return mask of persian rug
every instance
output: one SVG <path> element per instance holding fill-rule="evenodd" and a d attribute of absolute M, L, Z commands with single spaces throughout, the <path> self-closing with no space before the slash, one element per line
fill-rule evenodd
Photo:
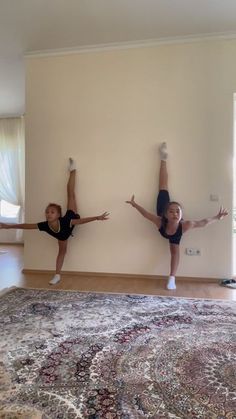
<path fill-rule="evenodd" d="M 63 419 L 86 418 L 90 419 L 169 418 L 236 419 L 236 303 L 231 301 L 192 299 L 165 297 L 102 294 L 26 289 L 14 289 L 0 298 L 1 337 L 0 346 L 0 418 L 38 418 Z"/>

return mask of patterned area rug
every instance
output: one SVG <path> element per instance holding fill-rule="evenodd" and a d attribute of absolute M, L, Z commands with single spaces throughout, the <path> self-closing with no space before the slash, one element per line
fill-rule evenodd
<path fill-rule="evenodd" d="M 112 419 L 145 418 L 153 419 L 170 418 L 236 419 L 236 302 L 213 300 L 196 300 L 165 297 L 114 295 L 58 291 L 15 289 L 1 297 L 0 312 L 1 330 L 0 353 L 0 418 L 66 418 Z"/>

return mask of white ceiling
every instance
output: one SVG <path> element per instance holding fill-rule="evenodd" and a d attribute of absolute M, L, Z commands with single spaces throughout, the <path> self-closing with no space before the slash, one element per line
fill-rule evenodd
<path fill-rule="evenodd" d="M 163 41 L 168 38 L 172 40 L 187 37 L 196 37 L 205 35 L 218 36 L 236 36 L 236 0 L 0 0 L 0 117 L 18 115 L 24 113 L 24 54 L 31 52 L 45 52 L 63 49 L 82 48 L 114 44 L 131 43 L 151 40 Z"/>

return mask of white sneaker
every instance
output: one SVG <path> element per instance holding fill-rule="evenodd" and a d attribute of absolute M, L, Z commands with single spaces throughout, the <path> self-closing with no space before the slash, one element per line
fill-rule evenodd
<path fill-rule="evenodd" d="M 58 283 L 61 279 L 60 274 L 55 274 L 54 276 L 49 282 L 50 285 L 54 285 Z"/>
<path fill-rule="evenodd" d="M 77 170 L 76 169 L 76 162 L 77 161 L 73 160 L 70 156 L 69 161 L 68 167 L 69 171 Z"/>
<path fill-rule="evenodd" d="M 170 276 L 168 279 L 167 285 L 167 289 L 170 290 L 174 290 L 176 289 L 175 278 L 174 276 Z"/>
<path fill-rule="evenodd" d="M 168 157 L 167 147 L 167 143 L 165 142 L 163 142 L 159 147 L 159 151 L 161 160 L 162 160 L 166 161 Z"/>

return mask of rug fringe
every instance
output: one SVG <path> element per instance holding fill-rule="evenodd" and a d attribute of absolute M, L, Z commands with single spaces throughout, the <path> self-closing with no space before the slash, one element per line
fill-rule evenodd
<path fill-rule="evenodd" d="M 94 294 L 109 295 L 113 295 L 117 296 L 122 295 L 126 296 L 128 295 L 132 296 L 149 297 L 159 298 L 174 299 L 197 300 L 213 301 L 230 302 L 234 302 L 234 300 L 229 298 L 221 298 L 199 297 L 192 297 L 171 295 L 161 294 L 150 294 L 146 293 L 146 294 L 130 292 L 120 292 L 104 291 L 88 290 L 70 289 L 66 289 L 50 287 L 49 288 L 41 287 L 21 287 L 11 286 L 13 287 L 6 288 L 0 291 L 0 297 L 5 294 L 12 291 L 13 289 L 24 290 L 33 290 L 65 292 L 69 292 L 74 293 L 72 292 L 85 293 Z"/>

